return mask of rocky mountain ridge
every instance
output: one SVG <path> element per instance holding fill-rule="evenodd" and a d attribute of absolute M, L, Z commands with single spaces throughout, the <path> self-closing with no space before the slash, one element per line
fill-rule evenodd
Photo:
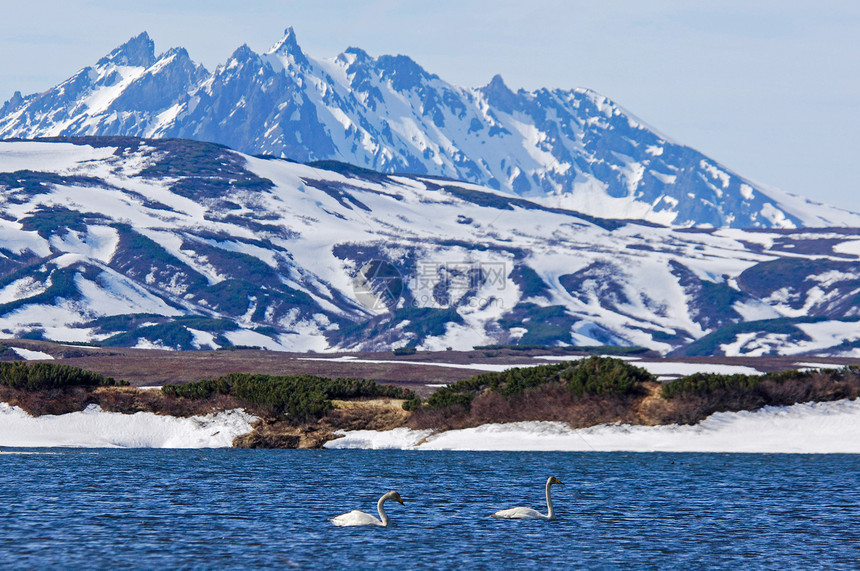
<path fill-rule="evenodd" d="M 30 138 L 51 136 L 118 135 L 151 138 L 182 138 L 221 143 L 245 153 L 270 155 L 300 161 L 337 160 L 381 172 L 439 176 L 472 182 L 550 206 L 606 218 L 639 219 L 679 227 L 786 228 L 799 227 L 860 226 L 860 215 L 822 205 L 757 184 L 689 147 L 670 140 L 609 99 L 588 89 L 511 90 L 498 75 L 482 88 L 453 86 L 403 55 L 373 57 L 359 48 L 350 48 L 332 59 L 316 59 L 304 53 L 291 27 L 280 41 L 262 55 L 242 45 L 213 73 L 194 63 L 183 48 L 173 48 L 157 56 L 151 38 L 144 32 L 54 88 L 24 97 L 18 92 L 0 108 L 0 138 Z"/>

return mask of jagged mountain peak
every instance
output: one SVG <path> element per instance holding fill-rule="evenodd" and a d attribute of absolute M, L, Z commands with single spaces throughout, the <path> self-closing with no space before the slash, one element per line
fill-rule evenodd
<path fill-rule="evenodd" d="M 366 51 L 358 47 L 350 46 L 336 59 L 341 59 L 345 61 L 347 59 L 343 56 L 353 56 L 353 59 L 349 61 L 353 61 L 366 62 L 374 60 Z"/>
<path fill-rule="evenodd" d="M 183 47 L 176 46 L 169 49 L 165 52 L 161 54 L 157 57 L 157 60 L 164 60 L 169 58 L 174 57 L 181 60 L 193 61 L 188 51 Z"/>
<path fill-rule="evenodd" d="M 287 52 L 294 50 L 301 51 L 294 28 L 291 26 L 287 26 L 281 39 L 275 43 L 268 53 L 275 53 L 280 51 Z"/>
<path fill-rule="evenodd" d="M 393 88 L 397 91 L 404 91 L 416 88 L 422 84 L 433 79 L 439 79 L 436 75 L 429 73 L 421 66 L 411 58 L 405 55 L 381 55 L 376 60 L 376 66 L 383 78 L 390 81 Z"/>
<path fill-rule="evenodd" d="M 500 74 L 495 74 L 487 85 L 482 88 L 483 91 L 502 91 L 512 93 L 504 81 L 504 80 Z"/>
<path fill-rule="evenodd" d="M 267 55 L 274 55 L 283 58 L 293 65 L 301 66 L 305 66 L 309 65 L 308 59 L 301 48 L 299 44 L 293 27 L 287 27 L 283 37 L 268 50 Z"/>
<path fill-rule="evenodd" d="M 257 60 L 261 57 L 255 52 L 245 43 L 234 50 L 227 62 L 223 67 L 229 69 L 234 62 L 243 62 Z"/>
<path fill-rule="evenodd" d="M 496 74 L 487 85 L 479 89 L 487 99 L 489 104 L 502 110 L 508 113 L 512 113 L 517 108 L 518 104 L 517 94 L 510 90 L 500 74 Z"/>
<path fill-rule="evenodd" d="M 15 111 L 24 101 L 24 97 L 20 91 L 16 90 L 13 94 L 11 98 L 0 107 L 0 117 L 8 112 Z"/>
<path fill-rule="evenodd" d="M 154 43 L 145 30 L 115 49 L 106 56 L 98 61 L 97 65 L 102 66 L 110 64 L 140 67 L 146 68 L 151 66 L 156 60 Z"/>

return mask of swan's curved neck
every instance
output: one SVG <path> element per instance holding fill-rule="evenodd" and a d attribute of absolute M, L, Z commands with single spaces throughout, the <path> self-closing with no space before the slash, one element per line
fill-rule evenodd
<path fill-rule="evenodd" d="M 384 503 L 387 498 L 383 497 L 379 499 L 377 505 L 377 509 L 383 526 L 387 526 L 390 520 L 385 511 L 384 507 Z"/>
<path fill-rule="evenodd" d="M 555 519 L 555 514 L 553 504 L 551 498 L 551 484 L 549 480 L 546 485 L 546 498 L 548 510 L 547 519 Z"/>

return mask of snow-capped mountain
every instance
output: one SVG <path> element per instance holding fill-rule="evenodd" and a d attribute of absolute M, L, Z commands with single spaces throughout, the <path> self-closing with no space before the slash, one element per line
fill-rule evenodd
<path fill-rule="evenodd" d="M 156 57 L 152 40 L 144 32 L 55 88 L 25 97 L 17 93 L 0 108 L 0 138 L 31 138 L 43 136 L 116 135 L 213 141 L 250 154 L 264 154 L 301 161 L 336 160 L 387 173 L 427 174 L 468 181 L 525 197 L 543 204 L 608 218 L 641 219 L 672 226 L 763 228 L 860 226 L 860 215 L 818 204 L 753 183 L 693 149 L 669 140 L 605 97 L 585 89 L 542 89 L 532 92 L 509 89 L 498 75 L 482 88 L 457 87 L 428 72 L 405 55 L 372 57 L 359 48 L 350 48 L 333 59 L 316 59 L 304 53 L 292 29 L 264 55 L 243 46 L 212 73 L 193 63 L 184 49 L 172 49 Z"/>
<path fill-rule="evenodd" d="M 219 145 L 183 140 L 100 137 L 0 143 L 0 335 L 145 347 L 207 348 L 243 345 L 292 350 L 381 349 L 408 345 L 425 349 L 464 348 L 495 343 L 541 345 L 638 345 L 664 352 L 748 354 L 789 353 L 860 354 L 860 278 L 860 231 L 849 229 L 786 230 L 674 229 L 648 223 L 605 220 L 535 202 L 484 187 L 426 176 L 388 175 L 334 162 L 311 165 L 241 154 Z"/>

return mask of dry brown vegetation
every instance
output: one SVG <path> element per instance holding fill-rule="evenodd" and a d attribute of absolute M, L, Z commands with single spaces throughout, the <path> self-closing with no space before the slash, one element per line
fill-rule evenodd
<path fill-rule="evenodd" d="M 643 392 L 635 395 L 575 396 L 562 386 L 557 384 L 543 385 L 508 399 L 498 393 L 487 391 L 474 399 L 470 409 L 455 406 L 447 409 L 420 408 L 408 421 L 408 426 L 418 429 L 435 429 L 446 430 L 473 427 L 489 423 L 505 423 L 527 421 L 558 421 L 567 423 L 573 428 L 581 428 L 601 424 L 616 423 L 654 425 L 674 422 L 674 412 L 677 408 L 676 404 L 661 397 L 659 393 L 659 382 L 643 383 Z"/>
<path fill-rule="evenodd" d="M 543 420 L 565 422 L 575 428 L 615 422 L 636 422 L 641 420 L 637 413 L 638 403 L 645 397 L 628 395 L 620 396 L 598 396 L 592 395 L 577 397 L 558 384 L 547 384 L 507 399 L 498 393 L 488 391 L 475 398 L 470 408 L 455 405 L 445 409 L 435 409 L 423 408 L 416 412 L 409 421 L 410 427 L 426 429 L 430 428 L 446 430 L 478 426 L 482 424 Z"/>
<path fill-rule="evenodd" d="M 320 448 L 328 441 L 338 438 L 337 430 L 388 430 L 405 425 L 411 413 L 402 409 L 403 400 L 397 399 L 383 398 L 381 399 L 365 399 L 350 401 L 334 400 L 335 407 L 319 420 L 315 422 L 296 425 L 283 420 L 259 420 L 251 433 L 237 437 L 234 441 L 234 447 L 251 448 Z"/>
<path fill-rule="evenodd" d="M 333 428 L 345 430 L 388 430 L 405 425 L 411 414 L 402 408 L 403 400 L 387 398 L 349 401 L 339 400 L 334 400 L 335 408 L 324 417 L 324 422 Z"/>
<path fill-rule="evenodd" d="M 29 391 L 0 385 L 0 401 L 20 408 L 33 416 L 62 414 L 81 411 L 91 404 L 99 405 L 104 411 L 131 414 L 138 412 L 151 412 L 157 414 L 181 417 L 188 417 L 237 408 L 243 408 L 245 404 L 232 397 L 217 395 L 205 400 L 173 399 L 166 396 L 159 390 L 143 390 L 131 387 L 70 387 L 40 391 Z"/>
<path fill-rule="evenodd" d="M 93 390 L 89 388 L 75 387 L 36 392 L 27 391 L 13 388 L 0 384 L 0 402 L 5 402 L 11 405 L 19 407 L 33 416 L 37 416 L 49 414 L 61 414 L 83 410 L 89 404 L 94 402 L 92 395 Z"/>
<path fill-rule="evenodd" d="M 683 424 L 695 424 L 716 412 L 730 412 L 759 409 L 764 406 L 785 406 L 806 402 L 823 402 L 860 397 L 860 370 L 854 367 L 847 367 L 840 370 L 799 373 L 795 371 L 769 374 L 762 377 L 727 376 L 715 375 L 706 376 L 697 374 L 674 382 L 679 383 L 700 377 L 704 380 L 697 384 L 697 389 L 661 399 L 669 406 L 656 410 L 655 419 L 658 424 L 676 423 Z M 668 383 L 662 392 L 671 395 Z M 708 388 L 708 384 L 722 385 Z"/>

